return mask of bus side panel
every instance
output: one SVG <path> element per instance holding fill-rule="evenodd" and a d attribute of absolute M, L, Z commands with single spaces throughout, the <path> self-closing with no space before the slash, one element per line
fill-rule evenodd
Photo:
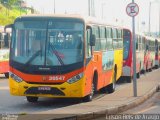
<path fill-rule="evenodd" d="M 143 51 L 136 51 L 136 73 L 141 72 L 142 68 L 143 70 L 144 57 L 144 53 L 141 52 Z"/>
<path fill-rule="evenodd" d="M 123 63 L 123 50 L 119 49 L 117 50 L 115 50 L 114 55 L 114 65 L 117 65 L 117 73 L 116 80 L 117 80 L 121 77 L 122 73 Z"/>
<path fill-rule="evenodd" d="M 114 58 L 114 51 L 106 51 L 108 52 L 103 52 L 102 61 L 102 70 L 103 74 L 102 72 L 103 76 L 104 83 L 103 87 L 108 85 L 112 83 L 112 76 L 113 72 Z"/>
<path fill-rule="evenodd" d="M 85 74 L 85 95 L 86 95 L 90 94 L 91 90 L 92 83 L 94 78 L 94 73 L 97 73 L 98 77 L 97 81 L 96 79 L 96 84 L 97 90 L 103 86 L 104 82 L 104 80 L 102 76 L 102 66 L 101 68 L 102 64 L 102 53 L 98 52 L 94 52 L 93 54 L 93 58 L 92 59 L 88 64 L 86 67 L 84 74 Z"/>
<path fill-rule="evenodd" d="M 1 61 L 0 64 L 0 73 L 5 73 L 9 72 L 9 62 L 7 61 Z"/>
<path fill-rule="evenodd" d="M 103 87 L 104 83 L 104 77 L 102 73 L 102 55 L 103 57 L 102 52 L 94 52 L 94 57 L 93 64 L 96 69 L 96 70 L 98 74 L 98 78 L 96 84 L 97 82 L 97 90 L 98 90 Z M 95 72 L 95 69 L 94 70 Z"/>
<path fill-rule="evenodd" d="M 89 93 L 90 95 L 91 90 L 91 86 L 93 78 L 94 70 L 98 69 L 95 67 L 94 67 L 92 59 L 87 65 L 85 69 L 84 74 L 85 78 L 84 79 L 85 85 L 84 92 L 84 96 L 88 95 Z"/>

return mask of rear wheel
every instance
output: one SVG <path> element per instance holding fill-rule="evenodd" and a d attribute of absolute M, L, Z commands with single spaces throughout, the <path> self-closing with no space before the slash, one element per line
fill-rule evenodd
<path fill-rule="evenodd" d="M 26 97 L 28 102 L 30 102 L 34 103 L 38 101 L 38 97 L 34 97 L 28 96 Z"/>
<path fill-rule="evenodd" d="M 140 72 L 137 73 L 137 78 L 140 78 Z"/>
<path fill-rule="evenodd" d="M 107 86 L 107 89 L 108 93 L 113 93 L 115 91 L 116 85 L 116 72 L 114 70 L 113 80 L 111 84 Z"/>
<path fill-rule="evenodd" d="M 132 76 L 127 76 L 125 79 L 127 83 L 131 83 L 132 81 Z"/>
<path fill-rule="evenodd" d="M 8 72 L 3 74 L 6 76 L 4 77 L 9 78 L 9 73 Z"/>
<path fill-rule="evenodd" d="M 155 69 L 158 69 L 158 65 L 155 65 Z"/>

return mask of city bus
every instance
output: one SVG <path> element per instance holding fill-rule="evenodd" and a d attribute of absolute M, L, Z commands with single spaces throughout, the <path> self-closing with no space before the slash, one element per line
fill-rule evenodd
<path fill-rule="evenodd" d="M 158 68 L 160 65 L 160 38 L 156 38 L 155 41 L 155 66 L 153 67 Z"/>
<path fill-rule="evenodd" d="M 37 102 L 39 97 L 67 98 L 80 98 L 86 101 L 91 101 L 95 93 L 100 90 L 107 93 L 111 93 L 115 91 L 115 86 L 116 82 L 120 77 L 122 73 L 123 59 L 123 45 L 122 28 L 120 27 L 105 24 L 104 22 L 100 22 L 92 18 L 85 18 L 78 15 L 55 15 L 51 16 L 43 15 L 32 15 L 28 16 L 21 16 L 15 20 L 14 24 L 8 25 L 6 28 L 12 27 L 12 38 L 10 50 L 10 63 L 9 61 L 10 69 L 9 81 L 10 87 L 10 94 L 18 96 L 26 96 L 28 102 Z"/>
<path fill-rule="evenodd" d="M 10 40 L 11 30 L 9 29 L 8 28 L 6 32 L 4 31 L 4 27 L 0 27 L 0 74 L 4 74 L 7 79 L 9 76 L 9 46 Z M 9 42 L 8 44 L 6 40 L 6 39 L 9 39 L 8 43 Z"/>
<path fill-rule="evenodd" d="M 156 47 L 157 45 L 157 47 L 158 49 L 158 45 L 155 44 L 157 43 L 155 42 L 158 42 L 155 38 L 150 36 L 146 36 L 146 46 L 145 50 L 146 48 L 145 52 L 145 56 L 146 54 L 145 59 L 146 71 L 152 71 L 152 68 L 156 66 L 155 63 L 156 58 L 158 51 L 156 48 Z"/>
<path fill-rule="evenodd" d="M 124 46 L 123 51 L 123 70 L 122 79 L 126 80 L 129 84 L 132 80 L 133 74 L 133 59 L 132 42 L 132 34 L 130 30 L 128 29 L 123 28 L 123 42 Z M 146 64 L 148 59 L 149 53 L 148 55 L 149 51 L 146 55 L 145 51 L 147 50 L 145 50 L 146 40 L 145 36 L 141 34 L 137 34 L 135 35 L 136 45 L 136 74 L 137 78 L 139 78 L 141 73 L 142 72 L 146 71 Z"/>

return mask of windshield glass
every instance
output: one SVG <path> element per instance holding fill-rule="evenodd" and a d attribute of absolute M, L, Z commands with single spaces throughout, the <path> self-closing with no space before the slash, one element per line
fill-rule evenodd
<path fill-rule="evenodd" d="M 27 65 L 36 65 L 55 66 L 59 66 L 72 64 L 80 62 L 83 60 L 83 24 L 79 22 L 68 21 L 64 21 L 63 19 L 62 23 L 60 20 L 56 21 L 50 21 L 52 20 L 48 21 L 30 21 L 16 22 L 15 25 L 14 35 L 13 36 L 14 40 L 13 40 L 11 48 L 12 48 L 12 52 L 11 59 L 14 61 Z"/>
<path fill-rule="evenodd" d="M 124 29 L 124 33 L 122 34 L 124 34 L 124 38 L 123 42 L 124 46 L 123 53 L 123 58 L 125 61 L 128 57 L 130 48 L 130 42 L 131 36 L 129 31 L 125 30 Z"/>

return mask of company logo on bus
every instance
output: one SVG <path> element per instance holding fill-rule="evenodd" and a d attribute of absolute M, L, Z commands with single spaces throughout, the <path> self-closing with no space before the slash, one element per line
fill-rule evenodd
<path fill-rule="evenodd" d="M 42 79 L 44 81 L 48 80 L 47 79 L 47 76 L 43 76 Z"/>

